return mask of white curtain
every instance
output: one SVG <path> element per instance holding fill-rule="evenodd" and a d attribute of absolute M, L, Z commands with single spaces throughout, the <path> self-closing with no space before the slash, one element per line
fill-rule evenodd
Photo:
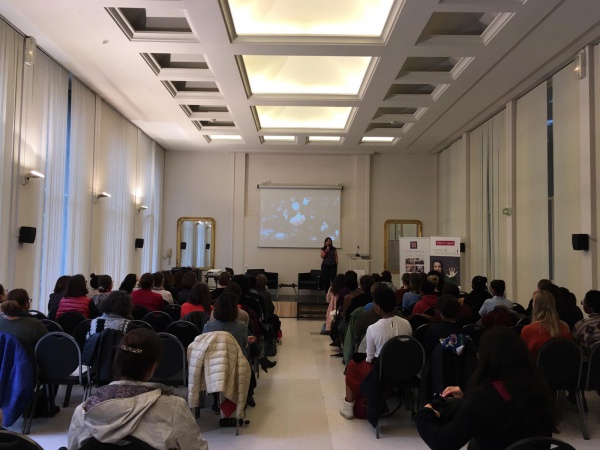
<path fill-rule="evenodd" d="M 77 80 L 73 78 L 71 84 L 70 135 L 68 157 L 68 192 L 66 230 L 63 271 L 66 274 L 82 273 L 88 275 L 90 271 L 89 264 L 90 258 L 93 164 L 95 139 L 96 95 Z"/>
<path fill-rule="evenodd" d="M 161 253 L 162 219 L 164 164 L 165 158 L 164 151 L 159 145 L 154 142 L 154 167 L 152 180 L 153 184 L 151 190 L 152 195 L 148 205 L 151 210 L 150 219 L 153 223 L 152 228 L 152 232 L 150 241 L 153 252 L 150 256 L 151 265 L 153 273 L 161 269 Z"/>
<path fill-rule="evenodd" d="M 505 279 L 507 262 L 506 247 L 506 218 L 502 214 L 502 209 L 507 206 L 506 189 L 506 174 L 505 111 L 502 111 L 470 133 L 470 240 L 471 274 L 476 275 L 484 275 L 490 280 L 496 278 Z"/>
<path fill-rule="evenodd" d="M 16 193 L 16 187 L 19 171 L 15 154 L 15 129 L 18 118 L 18 106 L 20 102 L 20 84 L 22 76 L 23 58 L 23 37 L 4 21 L 0 19 L 0 256 L 0 282 L 6 288 L 14 288 L 14 260 L 16 248 L 16 239 L 14 235 L 14 227 L 16 203 L 11 200 Z"/>
<path fill-rule="evenodd" d="M 521 303 L 526 303 L 539 280 L 549 277 L 548 184 L 547 135 L 547 84 L 543 83 L 517 101 L 516 120 L 516 205 L 514 213 L 516 225 L 516 250 L 517 300 Z"/>
<path fill-rule="evenodd" d="M 194 267 L 203 267 L 207 266 L 205 263 L 205 253 L 206 255 L 205 245 L 206 227 L 207 223 L 202 221 L 202 222 L 197 223 L 197 228 L 196 232 L 197 240 L 196 257 L 194 261 Z"/>
<path fill-rule="evenodd" d="M 35 288 L 31 298 L 40 299 L 39 309 L 45 310 L 47 303 L 41 299 L 47 299 L 53 289 L 56 279 L 62 274 L 61 265 L 64 244 L 63 235 L 66 206 L 65 196 L 67 175 L 66 171 L 68 92 L 69 75 L 66 71 L 42 52 L 38 51 L 35 66 L 32 104 L 29 113 L 27 144 L 36 148 L 45 164 L 45 183 L 43 201 L 43 225 L 41 229 L 41 264 L 39 278 L 39 293 Z"/>

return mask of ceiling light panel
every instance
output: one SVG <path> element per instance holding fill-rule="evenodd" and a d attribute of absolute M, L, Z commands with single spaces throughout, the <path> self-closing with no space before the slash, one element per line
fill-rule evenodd
<path fill-rule="evenodd" d="M 250 89 L 249 95 L 271 94 L 288 95 L 358 95 L 365 81 L 365 77 L 373 58 L 369 57 L 309 56 L 243 55 L 241 58 Z"/>
<path fill-rule="evenodd" d="M 334 0 L 323 1 L 319 0 L 276 0 L 264 1 L 242 0 L 221 0 L 225 10 L 230 13 L 236 36 L 293 36 L 298 37 L 321 36 L 350 37 L 379 37 L 383 34 L 385 26 L 393 6 L 394 0 Z"/>
<path fill-rule="evenodd" d="M 391 143 L 396 139 L 398 138 L 395 137 L 380 137 L 372 136 L 368 137 L 366 136 L 361 139 L 361 143 Z"/>
<path fill-rule="evenodd" d="M 266 142 L 295 142 L 296 138 L 296 136 L 286 136 L 284 135 L 280 136 L 268 135 L 264 135 L 266 136 L 262 136 L 263 141 Z"/>
<path fill-rule="evenodd" d="M 302 106 L 257 106 L 255 107 L 260 129 L 320 129 L 343 130 L 347 127 L 350 117 L 352 111 L 352 107 L 324 107 Z"/>
<path fill-rule="evenodd" d="M 239 135 L 207 135 L 210 140 L 213 141 L 242 141 L 242 137 Z"/>
<path fill-rule="evenodd" d="M 340 136 L 309 136 L 308 138 L 308 142 L 311 143 L 328 143 L 332 144 L 341 143 L 342 137 Z"/>

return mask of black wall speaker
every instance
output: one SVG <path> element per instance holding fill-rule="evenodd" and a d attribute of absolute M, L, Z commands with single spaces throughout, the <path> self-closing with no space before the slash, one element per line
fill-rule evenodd
<path fill-rule="evenodd" d="M 34 227 L 30 227 L 22 226 L 19 230 L 19 243 L 27 243 L 32 244 L 35 242 L 36 232 L 36 228 Z"/>
<path fill-rule="evenodd" d="M 465 253 L 466 249 L 466 247 L 465 243 L 460 243 L 460 251 L 461 253 Z"/>
<path fill-rule="evenodd" d="M 589 235 L 587 234 L 572 234 L 572 245 L 574 250 L 583 250 L 585 251 L 589 250 Z"/>
<path fill-rule="evenodd" d="M 145 239 L 137 238 L 135 240 L 135 248 L 143 248 L 144 244 L 144 240 Z"/>
<path fill-rule="evenodd" d="M 205 250 L 210 250 L 210 245 L 212 244 L 208 243 L 206 244 L 205 245 Z"/>
<path fill-rule="evenodd" d="M 181 242 L 180 244 L 180 248 L 181 250 L 185 250 L 187 247 L 187 243 L 185 242 Z"/>

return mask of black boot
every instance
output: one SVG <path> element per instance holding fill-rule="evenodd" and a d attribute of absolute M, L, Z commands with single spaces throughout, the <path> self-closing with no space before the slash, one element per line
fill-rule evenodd
<path fill-rule="evenodd" d="M 275 367 L 277 363 L 276 361 L 271 361 L 265 356 L 264 356 L 258 360 L 262 370 L 268 373 L 268 369 L 271 368 Z"/>

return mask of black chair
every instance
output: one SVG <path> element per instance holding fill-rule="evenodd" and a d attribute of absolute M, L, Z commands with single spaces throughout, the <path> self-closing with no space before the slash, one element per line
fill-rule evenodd
<path fill-rule="evenodd" d="M 47 316 L 41 312 L 36 310 L 30 310 L 26 313 L 30 316 L 39 320 L 43 319 L 47 319 Z"/>
<path fill-rule="evenodd" d="M 581 350 L 572 340 L 563 338 L 554 338 L 545 343 L 538 352 L 537 361 L 537 366 L 550 387 L 556 391 L 557 412 L 559 410 L 565 391 L 573 391 L 576 398 L 577 405 L 583 437 L 586 440 L 590 439 L 585 420 L 583 401 L 580 383 L 582 371 L 582 364 L 583 358 Z"/>
<path fill-rule="evenodd" d="M 510 328 L 512 329 L 520 335 L 522 330 L 525 326 L 526 325 L 516 325 Z"/>
<path fill-rule="evenodd" d="M 267 279 L 267 289 L 277 289 L 279 282 L 278 273 L 272 272 L 267 272 L 263 269 L 247 269 L 245 275 L 252 276 L 250 277 L 255 277 L 261 274 L 265 275 Z"/>
<path fill-rule="evenodd" d="M 526 315 L 526 311 L 524 307 L 521 304 L 517 303 L 513 303 L 513 311 L 517 312 L 519 314 Z"/>
<path fill-rule="evenodd" d="M 36 345 L 35 350 L 36 360 L 38 367 L 38 379 L 36 393 L 40 393 L 43 385 L 45 389 L 48 403 L 48 411 L 53 415 L 56 392 L 54 386 L 67 385 L 67 390 L 64 401 L 63 407 L 68 407 L 72 386 L 77 384 L 86 387 L 90 384 L 89 371 L 85 372 L 86 376 L 84 380 L 81 351 L 78 344 L 72 336 L 61 332 L 51 332 L 40 339 Z M 31 419 L 25 433 L 30 433 Z M 36 396 L 34 400 L 33 410 L 35 411 Z M 78 375 L 71 375 L 77 371 Z"/>
<path fill-rule="evenodd" d="M 429 316 L 434 317 L 436 312 L 436 308 L 437 309 L 434 305 L 434 307 L 428 308 L 425 312 L 424 310 L 424 314 Z"/>
<path fill-rule="evenodd" d="M 77 324 L 86 320 L 86 317 L 82 314 L 78 312 L 73 311 L 69 311 L 62 314 L 56 321 L 59 325 L 63 328 L 64 332 L 72 336 L 74 330 Z"/>
<path fill-rule="evenodd" d="M 574 450 L 576 448 L 565 442 L 555 438 L 539 436 L 541 437 L 533 437 L 524 439 L 512 444 L 504 450 Z"/>
<path fill-rule="evenodd" d="M 321 290 L 325 288 L 322 286 L 321 275 L 321 270 L 311 270 L 310 272 L 302 273 L 298 273 L 298 292 L 302 289 L 309 290 Z"/>
<path fill-rule="evenodd" d="M 463 327 L 464 333 L 470 337 L 478 347 L 482 334 L 488 329 L 482 325 L 476 324 L 469 324 L 464 326 Z"/>
<path fill-rule="evenodd" d="M 430 327 L 435 324 L 431 323 L 426 323 L 424 324 L 419 326 L 413 333 L 413 337 L 416 339 L 422 344 L 424 343 L 425 336 L 428 329 Z"/>
<path fill-rule="evenodd" d="M 78 323 L 74 330 L 72 335 L 79 345 L 80 349 L 83 350 L 87 336 L 89 333 L 92 320 L 87 318 L 85 321 Z"/>
<path fill-rule="evenodd" d="M 64 332 L 63 328 L 57 323 L 56 322 L 49 319 L 41 319 L 41 321 L 45 326 L 49 333 L 50 332 Z"/>
<path fill-rule="evenodd" d="M 201 334 L 203 331 L 204 325 L 209 321 L 210 317 L 207 313 L 199 311 L 195 311 L 190 313 L 189 313 L 182 317 L 181 320 L 189 322 L 196 326 Z"/>
<path fill-rule="evenodd" d="M 125 442 L 129 442 L 131 443 L 124 446 L 114 444 L 104 443 L 99 441 L 94 438 L 87 439 L 80 448 L 79 450 L 121 450 L 125 449 L 130 450 L 157 450 L 147 443 L 136 438 L 132 436 L 129 436 L 123 439 Z"/>
<path fill-rule="evenodd" d="M 143 306 L 139 305 L 134 305 L 132 309 L 132 316 L 134 320 L 143 320 L 143 319 L 150 311 L 149 309 Z"/>
<path fill-rule="evenodd" d="M 170 317 L 171 317 L 172 321 L 176 321 L 180 319 L 181 317 L 181 305 L 175 304 L 168 304 L 163 308 L 163 312 L 167 313 Z"/>
<path fill-rule="evenodd" d="M 418 392 L 414 394 L 413 389 L 418 391 L 420 384 L 420 380 L 418 376 L 424 367 L 426 358 L 425 351 L 422 345 L 418 340 L 411 336 L 402 335 L 393 338 L 386 342 L 383 347 L 378 358 L 379 370 L 379 376 L 383 387 L 392 389 L 398 396 L 402 396 L 400 390 L 404 391 L 407 403 L 407 407 L 410 406 L 411 413 L 411 417 L 414 418 L 416 411 L 416 399 L 418 399 Z M 379 438 L 380 432 L 380 425 L 378 421 L 376 428 L 376 437 Z M 392 413 L 400 407 L 400 403 Z"/>
<path fill-rule="evenodd" d="M 11 431 L 5 430 L 0 430 L 0 449 L 32 450 L 45 450 L 38 443 L 26 436 Z"/>
<path fill-rule="evenodd" d="M 178 338 L 184 347 L 186 349 L 194 340 L 197 336 L 201 334 L 201 330 L 192 323 L 187 321 L 181 320 L 172 322 L 166 329 L 165 332 L 170 334 Z"/>
<path fill-rule="evenodd" d="M 132 320 L 128 323 L 126 333 L 138 328 L 145 328 L 150 330 L 155 331 L 153 327 L 148 323 L 142 320 Z"/>
<path fill-rule="evenodd" d="M 163 344 L 163 355 L 162 360 L 156 370 L 151 381 L 156 382 L 175 387 L 187 385 L 187 357 L 186 349 L 176 336 L 168 333 L 160 332 L 159 335 Z"/>
<path fill-rule="evenodd" d="M 173 321 L 170 315 L 162 311 L 153 311 L 144 316 L 143 320 L 151 325 L 156 332 L 164 332 L 169 324 L 173 322 Z"/>
<path fill-rule="evenodd" d="M 523 327 L 527 325 L 531 324 L 531 318 L 529 317 L 524 317 L 518 321 L 516 325 L 519 326 L 523 326 Z"/>
<path fill-rule="evenodd" d="M 592 350 L 589 355 L 587 367 L 587 371 L 585 381 L 585 391 L 594 390 L 600 390 L 600 345 L 596 345 Z"/>

